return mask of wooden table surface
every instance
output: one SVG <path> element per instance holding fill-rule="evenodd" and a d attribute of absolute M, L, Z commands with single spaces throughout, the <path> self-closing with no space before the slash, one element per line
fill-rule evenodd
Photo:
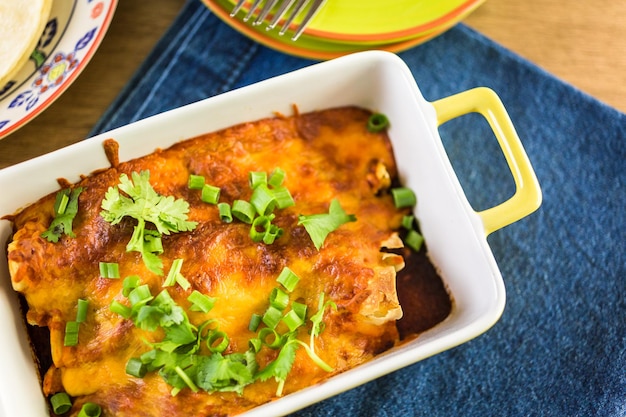
<path fill-rule="evenodd" d="M 489 0 L 465 20 L 468 25 L 562 79 L 622 112 L 626 112 L 626 23 L 626 2 L 614 0 L 527 0 L 523 1 L 501 0 Z M 95 56 L 83 72 L 66 92 L 46 110 L 23 128 L 0 141 L 0 169 L 82 140 L 117 95 L 170 24 L 186 1 L 180 0 L 125 1 L 120 1 L 109 31 Z"/>

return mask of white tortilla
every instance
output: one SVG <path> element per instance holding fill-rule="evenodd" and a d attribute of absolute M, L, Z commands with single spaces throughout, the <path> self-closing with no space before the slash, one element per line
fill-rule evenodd
<path fill-rule="evenodd" d="M 49 17 L 52 4 L 52 0 L 0 0 L 0 89 L 20 70 L 27 61 L 35 48 Z"/>

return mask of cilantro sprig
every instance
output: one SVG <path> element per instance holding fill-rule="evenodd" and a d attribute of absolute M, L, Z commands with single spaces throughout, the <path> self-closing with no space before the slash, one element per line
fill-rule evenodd
<path fill-rule="evenodd" d="M 319 250 L 323 244 L 328 234 L 339 228 L 343 224 L 356 221 L 356 216 L 352 214 L 347 214 L 341 206 L 339 201 L 337 199 L 333 199 L 330 204 L 329 211 L 328 213 L 324 213 L 308 215 L 300 215 L 299 218 L 298 225 L 303 225 L 310 236 L 317 250 Z"/>
<path fill-rule="evenodd" d="M 163 234 L 168 235 L 173 232 L 182 232 L 194 230 L 198 223 L 186 219 L 189 211 L 189 205 L 184 199 L 176 199 L 171 196 L 163 196 L 157 193 L 149 182 L 150 174 L 148 170 L 140 173 L 132 172 L 132 179 L 125 174 L 120 175 L 119 184 L 109 188 L 101 205 L 101 216 L 112 225 L 118 224 L 125 217 L 134 218 L 137 222 L 130 240 L 126 247 L 126 251 L 135 251 L 140 253 L 145 264 L 149 270 L 158 275 L 163 275 L 163 265 L 158 256 L 163 252 L 161 238 Z M 156 230 L 147 228 L 148 223 L 153 224 Z"/>
<path fill-rule="evenodd" d="M 54 243 L 58 242 L 59 238 L 64 234 L 70 237 L 75 237 L 73 230 L 73 221 L 78 212 L 78 199 L 83 190 L 82 186 L 72 189 L 66 189 L 59 191 L 56 195 L 54 208 L 55 216 L 49 227 L 41 236 Z"/>

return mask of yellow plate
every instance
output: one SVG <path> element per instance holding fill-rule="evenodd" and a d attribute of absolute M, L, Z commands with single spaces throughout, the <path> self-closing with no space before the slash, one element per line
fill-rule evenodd
<path fill-rule="evenodd" d="M 230 17 L 230 0 L 202 0 L 205 5 L 217 16 L 236 30 L 254 40 L 266 46 L 294 56 L 317 60 L 326 60 L 336 58 L 348 54 L 372 49 L 383 50 L 396 53 L 410 48 L 433 38 L 448 29 L 448 27 L 438 28 L 426 34 L 402 41 L 378 45 L 344 43 L 316 38 L 305 33 L 295 42 L 291 40 L 291 32 L 287 33 L 283 36 L 279 35 L 277 30 L 266 31 L 264 26 L 254 26 L 235 18 Z"/>
<path fill-rule="evenodd" d="M 345 42 L 356 42 L 391 43 L 409 39 L 432 32 L 451 21 L 459 21 L 478 7 L 486 0 L 392 0 L 388 1 L 372 0 L 328 0 L 324 6 L 312 20 L 306 30 L 307 34 L 322 39 Z M 228 5 L 227 10 L 231 11 L 237 0 L 227 0 Z M 242 9 L 247 12 L 252 2 L 248 1 Z M 300 23 L 297 18 L 293 24 Z"/>

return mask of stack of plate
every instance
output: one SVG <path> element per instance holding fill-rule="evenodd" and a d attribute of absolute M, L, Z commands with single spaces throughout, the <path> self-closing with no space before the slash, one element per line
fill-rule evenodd
<path fill-rule="evenodd" d="M 316 14 L 303 34 L 295 41 L 290 40 L 299 21 L 297 18 L 287 32 L 281 36 L 278 29 L 282 26 L 282 21 L 274 30 L 268 30 L 265 23 L 254 26 L 252 23 L 258 11 L 247 22 L 243 20 L 252 4 L 249 0 L 235 16 L 231 18 L 230 13 L 235 6 L 236 0 L 202 0 L 215 14 L 238 31 L 266 46 L 294 55 L 306 58 L 322 60 L 334 58 L 346 54 L 371 49 L 375 49 L 398 52 L 424 42 L 442 33 L 457 23 L 486 0 L 397 0 L 391 1 L 369 0 L 328 0 L 321 10 Z"/>

